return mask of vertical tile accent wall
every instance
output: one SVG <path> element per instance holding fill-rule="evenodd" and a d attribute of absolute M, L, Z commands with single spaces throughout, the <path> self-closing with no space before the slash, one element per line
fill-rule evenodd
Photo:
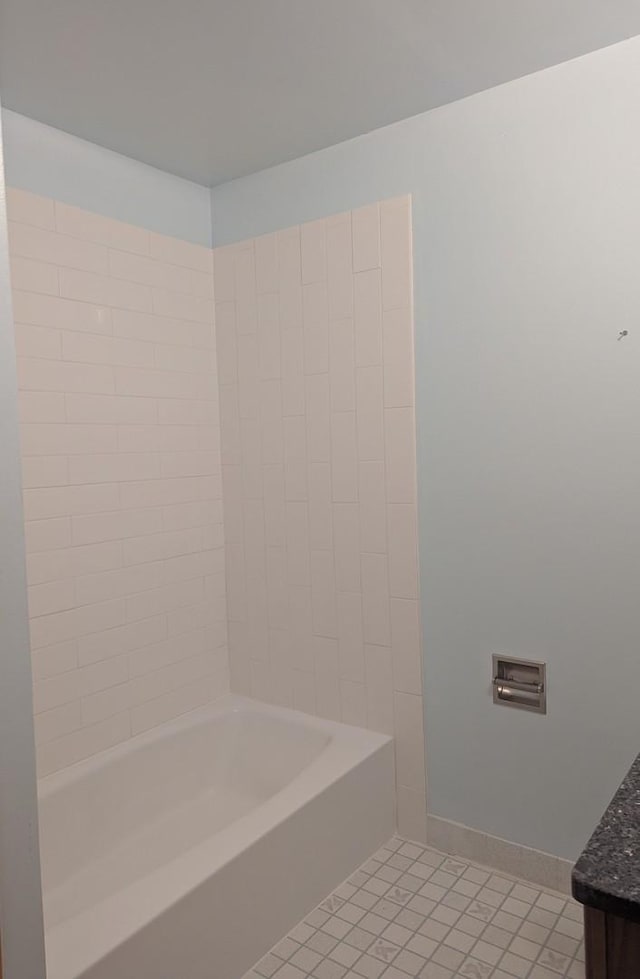
<path fill-rule="evenodd" d="M 411 218 L 410 197 L 402 197 L 214 250 L 216 321 L 220 389 L 231 688 L 260 699 L 392 734 L 395 738 L 400 833 L 424 841 L 426 814 L 417 556 Z"/>
<path fill-rule="evenodd" d="M 40 775 L 55 771 L 207 701 L 228 690 L 219 418 L 213 309 L 212 251 L 15 190 L 9 191 L 10 249 L 18 365 L 36 740 Z"/>

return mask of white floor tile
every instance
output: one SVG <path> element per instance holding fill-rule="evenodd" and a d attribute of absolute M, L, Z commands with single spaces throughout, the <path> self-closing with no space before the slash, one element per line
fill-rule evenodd
<path fill-rule="evenodd" d="M 394 837 L 319 905 L 247 973 L 245 979 L 416 979 L 582 979 L 585 975 L 580 906 L 572 900 L 451 857 L 421 845 Z"/>

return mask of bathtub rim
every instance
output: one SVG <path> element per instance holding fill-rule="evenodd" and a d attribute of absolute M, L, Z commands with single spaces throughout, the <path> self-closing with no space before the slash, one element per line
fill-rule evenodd
<path fill-rule="evenodd" d="M 202 725 L 211 719 L 231 713 L 238 714 L 246 712 L 271 716 L 289 720 L 294 719 L 314 731 L 325 731 L 324 723 L 332 727 L 349 728 L 351 727 L 340 722 L 326 721 L 293 709 L 271 705 L 242 695 L 224 694 L 211 702 L 193 709 L 87 757 L 79 760 L 64 768 L 37 778 L 38 802 L 71 784 L 81 780 L 83 776 L 102 770 L 122 758 L 132 754 L 138 749 L 168 740 L 176 734 Z M 367 734 L 374 733 L 361 728 L 350 728 L 354 730 L 360 730 Z"/>

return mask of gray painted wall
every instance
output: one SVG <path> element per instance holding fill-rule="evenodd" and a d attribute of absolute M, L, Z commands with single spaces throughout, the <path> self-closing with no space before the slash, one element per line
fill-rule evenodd
<path fill-rule="evenodd" d="M 5 189 L 2 156 L 2 134 L 0 130 L 0 539 L 1 543 L 0 576 L 0 926 L 5 979 L 44 979 L 45 973 L 38 839 L 34 736 L 33 730 L 31 668 L 29 646 L 17 412 L 17 390 L 13 325 L 10 301 Z"/>
<path fill-rule="evenodd" d="M 640 37 L 315 154 L 214 189 L 212 199 L 216 243 L 225 243 L 400 193 L 413 193 L 414 223 L 419 493 L 429 809 L 432 813 L 569 858 L 577 854 L 640 746 L 640 274 L 640 134 L 636 125 L 640 84 Z M 491 705 L 489 660 L 494 650 L 548 661 L 549 713 L 545 718 Z"/>
<path fill-rule="evenodd" d="M 32 192 L 161 233 L 207 246 L 211 245 L 211 227 L 208 189 L 126 157 L 8 110 L 2 112 L 5 149 L 6 179 L 9 186 Z"/>

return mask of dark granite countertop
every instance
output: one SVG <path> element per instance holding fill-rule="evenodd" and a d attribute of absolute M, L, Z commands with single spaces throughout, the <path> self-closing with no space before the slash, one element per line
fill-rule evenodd
<path fill-rule="evenodd" d="M 583 904 L 635 921 L 640 921 L 640 758 L 639 754 L 615 795 L 574 868 L 572 875 L 572 891 L 575 898 Z"/>

